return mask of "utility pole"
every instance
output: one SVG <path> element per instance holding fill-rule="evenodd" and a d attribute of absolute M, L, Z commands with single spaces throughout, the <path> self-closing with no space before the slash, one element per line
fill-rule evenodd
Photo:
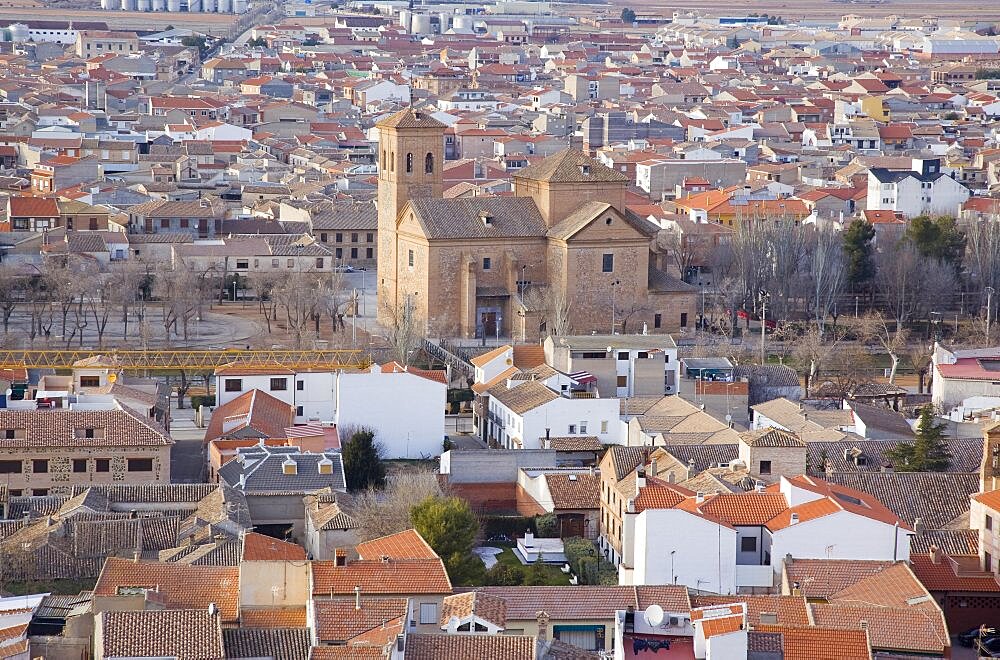
<path fill-rule="evenodd" d="M 995 288 L 987 286 L 985 290 L 987 294 L 986 327 L 986 331 L 987 345 L 989 345 L 990 337 L 991 313 L 991 304 L 992 296 Z"/>

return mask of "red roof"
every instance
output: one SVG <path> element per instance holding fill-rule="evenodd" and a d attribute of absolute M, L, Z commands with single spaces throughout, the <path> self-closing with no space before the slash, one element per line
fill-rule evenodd
<path fill-rule="evenodd" d="M 56 200 L 52 198 L 20 197 L 10 197 L 8 203 L 8 217 L 57 217 L 60 215 L 58 206 Z"/>
<path fill-rule="evenodd" d="M 252 532 L 245 535 L 243 541 L 243 561 L 307 560 L 305 549 L 301 546 L 257 533 Z"/>
<path fill-rule="evenodd" d="M 985 571 L 964 571 L 956 559 L 940 553 L 936 564 L 930 555 L 911 555 L 910 559 L 914 573 L 928 591 L 954 591 L 999 593 L 1000 589 L 996 575 Z M 979 556 L 969 556 L 964 563 L 968 564 L 975 563 L 978 568 Z"/>

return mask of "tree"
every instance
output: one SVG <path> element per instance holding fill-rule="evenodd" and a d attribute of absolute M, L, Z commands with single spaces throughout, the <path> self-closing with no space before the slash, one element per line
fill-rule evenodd
<path fill-rule="evenodd" d="M 925 215 L 912 218 L 907 226 L 904 236 L 916 249 L 921 256 L 945 262 L 956 268 L 960 267 L 965 250 L 966 236 L 957 226 L 955 217 L 941 216 L 933 219 Z"/>
<path fill-rule="evenodd" d="M 885 453 L 891 462 L 896 471 L 910 472 L 938 472 L 946 470 L 950 463 L 950 452 L 944 432 L 945 424 L 935 420 L 932 407 L 927 404 L 921 410 L 913 443 L 900 443 Z"/>
<path fill-rule="evenodd" d="M 1000 224 L 997 219 L 995 210 L 993 218 L 975 221 L 967 225 L 968 255 L 968 267 L 971 277 L 980 290 L 991 287 L 995 290 L 1000 289 Z"/>
<path fill-rule="evenodd" d="M 421 345 L 422 337 L 418 328 L 418 323 L 412 301 L 408 295 L 405 300 L 395 306 L 386 305 L 386 338 L 391 348 L 393 358 L 404 366 L 408 365 L 411 353 Z"/>
<path fill-rule="evenodd" d="M 826 318 L 831 312 L 842 291 L 846 280 L 845 255 L 842 239 L 838 231 L 830 227 L 817 229 L 809 254 L 809 273 L 812 284 L 811 293 L 813 300 L 813 313 L 820 335 L 824 332 Z"/>
<path fill-rule="evenodd" d="M 564 290 L 560 287 L 551 284 L 546 286 L 532 286 L 525 291 L 524 298 L 524 304 L 528 312 L 538 312 L 540 329 L 544 324 L 544 334 L 559 336 L 569 334 L 570 330 L 570 314 L 569 303 Z"/>
<path fill-rule="evenodd" d="M 430 497 L 415 505 L 411 513 L 414 528 L 425 539 L 430 546 L 442 559 L 453 583 L 465 584 L 483 581 L 485 574 L 485 569 L 480 559 L 472 551 L 479 535 L 479 523 L 466 500 L 458 497 Z"/>
<path fill-rule="evenodd" d="M 906 347 L 907 333 L 905 329 L 897 323 L 895 331 L 891 331 L 887 320 L 881 312 L 872 312 L 862 317 L 859 324 L 860 335 L 864 341 L 874 341 L 889 355 L 891 362 L 891 368 L 889 376 L 889 384 L 894 383 L 900 360 L 901 351 Z"/>
<path fill-rule="evenodd" d="M 869 222 L 863 219 L 852 222 L 843 235 L 843 248 L 847 259 L 846 270 L 846 280 L 853 290 L 857 290 L 866 286 L 873 280 L 876 270 L 874 259 L 874 240 L 876 236 L 874 226 Z"/>
<path fill-rule="evenodd" d="M 540 552 L 535 561 L 528 566 L 524 573 L 524 586 L 545 586 L 548 582 L 547 570 L 541 560 Z"/>
<path fill-rule="evenodd" d="M 414 502 L 419 502 L 431 497 L 440 497 L 444 495 L 435 472 L 429 471 L 408 471 L 395 474 L 387 478 L 385 490 L 378 491 L 371 489 L 355 495 L 352 514 L 358 527 L 358 532 L 360 540 L 369 540 L 400 532 L 413 527 L 410 515 Z"/>
<path fill-rule="evenodd" d="M 370 429 L 359 429 L 352 434 L 349 441 L 343 446 L 342 455 L 348 490 L 358 491 L 370 488 L 383 488 L 386 480 L 386 468 L 382 460 L 383 448 L 380 443 L 375 440 L 375 433 Z"/>
<path fill-rule="evenodd" d="M 628 7 L 622 9 L 620 17 L 622 21 L 626 24 L 633 24 L 636 19 L 636 15 L 635 11 Z"/>

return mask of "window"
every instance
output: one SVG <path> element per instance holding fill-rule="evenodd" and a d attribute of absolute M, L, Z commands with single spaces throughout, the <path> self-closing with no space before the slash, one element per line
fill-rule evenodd
<path fill-rule="evenodd" d="M 579 431 L 582 435 L 587 433 L 587 422 L 585 421 L 581 421 L 579 427 Z"/>
<path fill-rule="evenodd" d="M 609 273 L 613 272 L 614 264 L 614 255 L 611 253 L 605 253 L 602 257 L 602 272 Z"/>
<path fill-rule="evenodd" d="M 413 154 L 407 152 L 405 162 L 405 169 L 406 173 L 412 173 L 413 165 Z"/>
<path fill-rule="evenodd" d="M 7 439 L 14 439 L 16 436 L 16 430 L 14 429 L 5 429 L 4 432 L 4 437 Z"/>
<path fill-rule="evenodd" d="M 110 472 L 110 459 L 95 459 L 95 472 Z"/>
<path fill-rule="evenodd" d="M 358 257 L 358 248 L 352 246 L 351 250 L 350 255 L 352 259 L 357 259 Z"/>
<path fill-rule="evenodd" d="M 419 620 L 421 624 L 438 624 L 437 603 L 420 603 L 420 611 Z"/>
<path fill-rule="evenodd" d="M 618 375 L 617 378 L 617 387 L 624 388 L 628 387 L 628 379 L 627 375 Z"/>
<path fill-rule="evenodd" d="M 80 376 L 80 387 L 100 387 L 100 376 Z"/>
<path fill-rule="evenodd" d="M 287 388 L 287 378 L 282 377 L 280 378 L 270 378 L 270 391 L 285 391 Z"/>
<path fill-rule="evenodd" d="M 34 459 L 32 462 L 32 473 L 48 473 L 49 469 L 48 460 L 46 459 Z"/>
<path fill-rule="evenodd" d="M 482 261 L 483 265 L 483 270 L 486 271 L 491 270 L 491 258 L 489 257 L 484 257 Z"/>
<path fill-rule="evenodd" d="M 760 460 L 760 467 L 759 471 L 761 475 L 767 475 L 771 474 L 772 465 L 770 460 Z"/>
<path fill-rule="evenodd" d="M 304 415 L 304 410 L 303 406 L 297 406 L 296 409 L 296 416 L 300 417 Z"/>
<path fill-rule="evenodd" d="M 316 258 L 316 265 L 317 269 L 322 269 L 324 266 L 324 258 L 320 257 Z"/>
<path fill-rule="evenodd" d="M 432 153 L 428 152 L 425 157 L 425 173 L 429 174 L 433 173 L 434 169 L 434 157 Z"/>
<path fill-rule="evenodd" d="M 304 391 L 304 381 L 302 380 L 297 380 L 296 383 L 296 387 L 297 391 Z"/>
<path fill-rule="evenodd" d="M 991 571 L 992 573 L 993 568 L 992 555 L 988 552 L 984 552 L 984 570 Z"/>
<path fill-rule="evenodd" d="M 165 229 L 170 227 L 170 223 L 169 219 L 161 219 L 160 223 L 160 227 Z"/>
<path fill-rule="evenodd" d="M 44 497 L 49 495 L 49 489 L 45 488 L 38 488 L 36 489 L 32 489 L 32 496 L 39 497 Z"/>
<path fill-rule="evenodd" d="M 681 328 L 685 328 L 687 327 L 688 319 L 688 315 L 685 311 L 680 314 L 680 326 Z"/>
<path fill-rule="evenodd" d="M 335 251 L 335 255 L 336 259 L 342 259 L 343 257 L 343 249 L 341 248 L 336 248 Z"/>
<path fill-rule="evenodd" d="M 339 232 L 335 234 L 335 242 L 338 243 L 342 243 L 343 241 L 343 234 Z"/>
<path fill-rule="evenodd" d="M 239 269 L 245 270 L 249 268 L 249 261 L 245 259 L 243 260 L 237 260 L 236 263 L 236 268 Z"/>
<path fill-rule="evenodd" d="M 0 474 L 14 474 L 21 473 L 23 468 L 21 460 L 0 460 Z"/>
<path fill-rule="evenodd" d="M 87 473 L 87 459 L 73 459 L 72 464 L 72 471 L 75 473 Z"/>
<path fill-rule="evenodd" d="M 369 259 L 373 259 L 374 257 L 374 249 L 372 248 L 367 248 L 366 251 L 366 258 Z"/>
<path fill-rule="evenodd" d="M 85 428 L 77 435 L 86 439 L 91 439 L 95 438 L 95 428 Z"/>
<path fill-rule="evenodd" d="M 294 268 L 295 262 L 294 258 L 290 258 L 288 259 L 287 260 L 287 267 L 290 268 Z"/>
<path fill-rule="evenodd" d="M 225 380 L 224 389 L 227 392 L 241 392 L 243 388 L 242 387 L 242 379 L 237 379 L 231 378 Z"/>
<path fill-rule="evenodd" d="M 576 432 L 577 427 L 575 424 L 571 424 L 569 425 L 568 426 L 568 435 L 572 435 L 576 434 L 577 430 Z"/>
<path fill-rule="evenodd" d="M 351 242 L 354 243 L 358 243 L 359 241 L 359 234 L 355 232 L 351 234 Z"/>
<path fill-rule="evenodd" d="M 988 530 L 992 530 L 993 528 L 993 521 L 991 516 L 990 515 L 986 515 L 985 520 L 985 529 Z"/>
<path fill-rule="evenodd" d="M 181 218 L 179 222 L 180 228 L 189 228 L 189 219 L 187 218 Z"/>
<path fill-rule="evenodd" d="M 127 470 L 130 472 L 153 472 L 153 458 L 131 458 L 127 460 Z"/>
<path fill-rule="evenodd" d="M 757 552 L 757 537 L 747 536 L 749 537 L 741 537 L 741 552 Z"/>
<path fill-rule="evenodd" d="M 601 423 L 601 433 L 604 434 L 608 432 L 608 421 L 606 420 L 602 420 Z"/>
<path fill-rule="evenodd" d="M 274 258 L 271 261 L 271 267 L 276 269 L 280 267 L 279 260 L 280 259 Z"/>
<path fill-rule="evenodd" d="M 622 361 L 628 361 L 629 359 L 629 352 L 627 351 L 621 351 L 617 353 L 617 360 Z"/>
<path fill-rule="evenodd" d="M 324 243 L 328 243 L 328 234 L 326 233 L 321 233 L 320 236 L 320 241 Z"/>
<path fill-rule="evenodd" d="M 415 258 L 414 251 L 412 250 L 408 250 L 408 266 L 412 268 L 414 265 Z"/>
<path fill-rule="evenodd" d="M 372 233 L 367 233 L 366 236 L 366 242 L 371 243 L 375 242 L 374 241 L 374 234 Z"/>
<path fill-rule="evenodd" d="M 660 313 L 656 313 L 655 315 L 654 313 L 654 328 L 661 328 L 662 322 L 662 316 Z"/>

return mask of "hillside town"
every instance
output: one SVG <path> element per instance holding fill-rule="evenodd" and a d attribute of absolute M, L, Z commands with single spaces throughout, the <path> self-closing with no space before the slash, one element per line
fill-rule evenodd
<path fill-rule="evenodd" d="M 871 3 L 782 5 L 785 15 L 527 0 L 486 2 L 102 0 L 0 10 L 0 660 L 262 660 L 967 660 L 1000 656 L 1000 26 L 990 14 L 954 19 Z"/>

